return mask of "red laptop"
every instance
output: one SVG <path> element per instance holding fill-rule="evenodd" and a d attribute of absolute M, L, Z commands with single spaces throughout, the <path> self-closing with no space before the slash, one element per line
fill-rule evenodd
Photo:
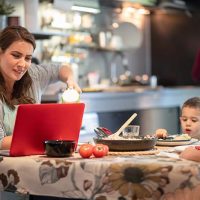
<path fill-rule="evenodd" d="M 19 105 L 17 113 L 11 146 L 10 151 L 10 156 L 22 156 L 31 155 L 44 154 L 44 146 L 43 142 L 46 140 L 59 140 L 57 139 L 66 140 L 74 140 L 78 142 L 82 121 L 85 105 L 84 103 L 76 103 L 58 104 L 27 104 Z"/>

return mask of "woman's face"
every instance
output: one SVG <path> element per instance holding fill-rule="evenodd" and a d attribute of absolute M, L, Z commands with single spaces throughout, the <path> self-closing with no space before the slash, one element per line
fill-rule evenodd
<path fill-rule="evenodd" d="M 182 114 L 180 118 L 181 126 L 183 134 L 184 133 L 190 135 L 190 136 L 195 138 L 200 139 L 200 109 L 191 107 L 184 107 L 182 110 Z"/>
<path fill-rule="evenodd" d="M 0 70 L 7 84 L 8 83 L 9 85 L 9 83 L 13 84 L 15 81 L 20 80 L 30 66 L 31 64 L 32 55 L 34 50 L 33 45 L 23 40 L 21 41 L 17 41 L 13 43 L 7 48 L 5 52 L 0 51 Z"/>

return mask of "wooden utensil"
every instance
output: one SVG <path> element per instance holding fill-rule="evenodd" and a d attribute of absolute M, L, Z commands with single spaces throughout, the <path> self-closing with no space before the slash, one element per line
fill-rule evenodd
<path fill-rule="evenodd" d="M 118 131 L 117 131 L 111 135 L 108 136 L 108 138 L 113 139 L 119 139 L 122 137 L 119 137 L 119 134 L 133 121 L 137 115 L 135 112 L 124 124 L 120 127 Z"/>

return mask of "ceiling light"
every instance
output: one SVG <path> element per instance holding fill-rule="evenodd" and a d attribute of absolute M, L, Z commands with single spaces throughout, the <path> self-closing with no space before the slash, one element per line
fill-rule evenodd
<path fill-rule="evenodd" d="M 83 12 L 86 12 L 95 14 L 100 13 L 100 9 L 98 0 L 74 0 L 73 3 L 72 8 L 71 6 L 71 10 Z"/>
<path fill-rule="evenodd" d="M 86 12 L 96 14 L 100 13 L 100 9 L 89 7 L 80 6 L 76 5 L 73 5 L 71 8 L 71 10 L 83 12 Z"/>

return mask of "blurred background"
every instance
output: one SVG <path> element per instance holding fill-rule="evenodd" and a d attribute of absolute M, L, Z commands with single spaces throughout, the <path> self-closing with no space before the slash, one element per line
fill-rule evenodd
<path fill-rule="evenodd" d="M 0 29 L 8 25 L 17 24 L 25 26 L 34 34 L 37 44 L 33 61 L 37 63 L 67 63 L 71 65 L 77 80 L 83 90 L 82 98 L 86 105 L 86 113 L 84 117 L 88 120 L 87 127 L 83 126 L 83 130 L 90 131 L 97 125 L 105 126 L 114 131 L 135 111 L 139 112 L 139 116 L 134 123 L 141 124 L 141 134 L 152 132 L 159 127 L 164 127 L 175 133 L 181 131 L 178 118 L 181 104 L 188 98 L 195 95 L 200 96 L 199 81 L 191 75 L 198 56 L 197 54 L 200 47 L 200 2 L 195 0 L 66 0 L 9 0 L 0 2 Z M 59 82 L 48 87 L 42 102 L 59 102 L 59 94 L 66 86 Z M 5 3 L 11 7 L 5 7 Z"/>

